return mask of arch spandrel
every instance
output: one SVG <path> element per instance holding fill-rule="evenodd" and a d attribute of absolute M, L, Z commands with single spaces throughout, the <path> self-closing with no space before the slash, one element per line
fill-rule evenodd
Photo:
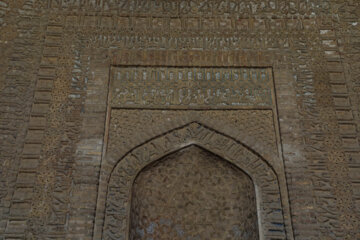
<path fill-rule="evenodd" d="M 134 110 L 112 109 L 111 122 L 109 132 L 109 143 L 104 162 L 112 168 L 123 155 L 130 149 L 132 149 L 146 141 L 150 140 L 171 131 L 176 128 L 180 128 L 193 122 L 197 122 L 202 125 L 241 141 L 244 145 L 254 150 L 273 166 L 276 171 L 283 169 L 277 164 L 280 162 L 276 142 L 275 130 L 271 129 L 274 125 L 271 111 L 261 110 L 245 110 L 229 111 L 224 115 L 218 111 L 205 111 L 206 115 L 201 111 L 180 111 L 181 114 L 177 111 L 141 110 L 142 114 L 138 113 Z M 116 126 L 120 125 L 122 129 L 137 129 L 137 131 L 126 132 L 126 135 L 119 136 L 119 130 Z M 119 145 L 118 140 L 127 138 L 126 144 Z M 125 113 L 132 121 L 125 121 L 122 117 Z M 156 124 L 151 125 L 151 122 L 156 122 Z M 258 119 L 263 119 L 260 123 L 256 122 L 261 120 Z M 254 124 L 249 124 L 255 121 Z M 269 128 L 270 130 L 263 130 Z M 233 114 L 233 116 L 227 116 Z"/>
<path fill-rule="evenodd" d="M 132 184 L 139 172 L 147 166 L 165 156 L 191 145 L 195 145 L 219 156 L 237 167 L 249 175 L 255 186 L 260 234 L 260 239 L 266 239 L 271 236 L 281 239 L 285 239 L 284 221 L 281 200 L 279 185 L 276 174 L 270 165 L 257 154 L 239 142 L 227 136 L 215 131 L 195 122 L 169 132 L 151 140 L 135 148 L 124 156 L 117 164 L 111 173 L 107 188 L 106 199 L 106 203 L 104 215 L 104 222 L 102 230 L 104 239 L 126 239 L 128 233 L 129 221 Z"/>

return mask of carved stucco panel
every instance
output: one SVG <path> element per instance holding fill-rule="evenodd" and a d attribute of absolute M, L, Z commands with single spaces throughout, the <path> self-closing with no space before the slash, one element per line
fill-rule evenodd
<path fill-rule="evenodd" d="M 271 236 L 277 237 L 280 239 L 285 239 L 285 233 L 280 191 L 279 184 L 275 172 L 262 158 L 233 139 L 205 127 L 197 123 L 192 123 L 181 128 L 169 132 L 139 146 L 134 149 L 122 158 L 115 167 L 111 174 L 109 183 L 107 187 L 107 193 L 105 215 L 105 220 L 103 230 L 103 237 L 106 239 L 126 239 L 129 229 L 130 200 L 132 185 L 134 180 L 139 172 L 148 165 L 164 156 L 190 145 L 196 145 L 205 149 L 217 155 L 230 162 L 247 173 L 252 178 L 256 190 L 260 231 L 261 240 Z M 219 142 L 226 145 L 219 146 Z"/>

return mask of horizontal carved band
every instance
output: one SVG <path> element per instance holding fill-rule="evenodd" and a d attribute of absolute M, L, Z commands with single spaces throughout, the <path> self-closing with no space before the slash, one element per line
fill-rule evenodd
<path fill-rule="evenodd" d="M 272 101 L 272 74 L 270 68 L 224 68 L 194 67 L 123 67 L 113 67 L 111 77 L 110 103 L 112 107 L 139 107 L 143 108 L 164 107 L 208 108 L 255 107 L 270 108 L 273 106 Z"/>

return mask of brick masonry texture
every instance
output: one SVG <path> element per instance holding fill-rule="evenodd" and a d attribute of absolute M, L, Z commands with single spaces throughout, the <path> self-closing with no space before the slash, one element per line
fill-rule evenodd
<path fill-rule="evenodd" d="M 188 158 L 174 158 L 189 149 L 204 149 L 186 153 L 201 162 L 200 154 L 210 154 L 207 161 L 217 161 L 215 165 L 232 164 L 246 173 L 255 186 L 258 225 L 250 232 L 261 239 L 338 240 L 360 239 L 360 21 L 360 3 L 355 0 L 263 0 L 168 1 L 162 0 L 0 0 L 0 239 L 125 239 L 131 231 L 131 227 L 143 224 L 129 221 L 136 211 L 131 206 L 156 205 L 161 195 L 151 195 L 150 203 L 140 200 L 149 193 L 142 190 L 162 186 L 149 184 L 145 178 L 161 178 L 172 167 L 168 167 L 159 175 L 149 173 L 159 159 L 169 158 L 169 164 L 183 174 L 176 165 Z M 245 92 L 246 88 L 251 89 L 261 80 L 260 75 L 236 77 L 236 71 L 247 74 L 251 69 L 268 74 L 270 85 L 259 85 L 262 92 L 270 94 L 265 104 L 258 99 L 268 95 Z M 119 69 L 130 69 L 131 79 L 113 74 Z M 246 79 L 247 85 L 231 84 L 237 79 Z M 177 106 L 176 93 L 181 95 L 181 106 Z M 208 74 L 213 82 L 200 81 Z M 135 72 L 143 73 L 143 78 L 135 78 Z M 204 91 L 212 98 L 208 105 Z M 244 177 L 234 170 L 234 178 Z M 266 178 L 262 178 L 254 169 L 260 170 Z M 134 186 L 130 184 L 137 176 L 139 180 Z M 216 173 L 225 180 L 224 171 Z M 182 81 L 185 71 L 189 81 Z M 151 217 L 161 213 L 149 211 Z M 132 195 L 140 197 L 132 202 Z M 236 96 L 247 96 L 240 101 Z M 177 92 L 169 91 L 172 86 Z M 210 168 L 211 164 L 202 162 Z"/>
<path fill-rule="evenodd" d="M 255 191 L 250 178 L 245 174 L 236 169 L 205 151 L 196 147 L 190 147 L 172 155 L 168 156 L 158 163 L 141 173 L 135 180 L 132 201 L 131 231 L 130 235 L 131 239 L 182 239 L 186 238 L 209 239 L 219 239 L 224 238 L 234 239 L 238 238 L 247 239 L 258 239 L 256 212 Z"/>

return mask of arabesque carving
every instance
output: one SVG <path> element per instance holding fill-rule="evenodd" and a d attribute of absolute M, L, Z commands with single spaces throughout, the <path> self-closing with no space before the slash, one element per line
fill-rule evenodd
<path fill-rule="evenodd" d="M 107 193 L 103 234 L 103 239 L 127 239 L 129 224 L 131 193 L 132 185 L 136 177 L 141 170 L 151 163 L 171 153 L 190 145 L 195 145 L 205 149 L 217 155 L 230 162 L 247 173 L 253 180 L 256 190 L 257 205 L 260 230 L 259 234 L 265 239 L 270 238 L 285 239 L 286 235 L 284 225 L 283 213 L 280 192 L 277 176 L 273 169 L 260 157 L 255 153 L 243 146 L 240 142 L 207 128 L 197 123 L 192 123 L 177 129 L 173 130 L 163 135 L 157 137 L 133 149 L 120 160 L 111 173 L 107 189 Z"/>
<path fill-rule="evenodd" d="M 97 208 L 105 198 L 100 191 L 109 162 L 116 161 L 107 152 L 106 114 L 110 114 L 107 98 L 111 66 L 163 66 L 239 68 L 271 68 L 276 91 L 272 109 L 264 115 L 274 115 L 273 128 L 264 125 L 250 140 L 238 133 L 248 143 L 258 142 L 256 150 L 276 169 L 282 189 L 288 189 L 289 199 L 283 201 L 284 210 L 291 207 L 292 212 L 284 217 L 287 239 L 293 239 L 292 230 L 299 239 L 360 240 L 359 178 L 360 140 L 360 99 L 359 70 L 360 2 L 339 0 L 262 0 L 177 1 L 95 0 L 0 0 L 0 182 L 0 238 L 13 239 L 44 239 L 48 238 L 67 239 L 99 239 L 91 230 L 102 216 L 94 215 Z M 220 126 L 227 121 L 225 116 L 210 113 L 214 125 Z M 152 123 L 155 132 L 166 132 L 171 126 L 163 130 L 166 120 L 158 124 Z M 146 133 L 130 143 L 136 146 L 152 134 Z M 231 114 L 232 126 L 237 124 L 237 114 Z M 276 143 L 265 136 L 275 137 L 268 130 L 275 131 Z M 226 133 L 231 132 L 231 127 L 224 126 Z M 256 127 L 262 122 L 256 117 Z"/>
<path fill-rule="evenodd" d="M 147 239 L 151 238 L 160 240 L 193 238 L 198 239 L 209 239 L 213 238 L 228 239 L 259 240 L 259 234 L 256 204 L 255 187 L 250 177 L 245 173 L 227 161 L 197 146 L 192 145 L 167 156 L 149 165 L 140 172 L 133 183 L 132 190 L 130 220 L 129 239 Z"/>

